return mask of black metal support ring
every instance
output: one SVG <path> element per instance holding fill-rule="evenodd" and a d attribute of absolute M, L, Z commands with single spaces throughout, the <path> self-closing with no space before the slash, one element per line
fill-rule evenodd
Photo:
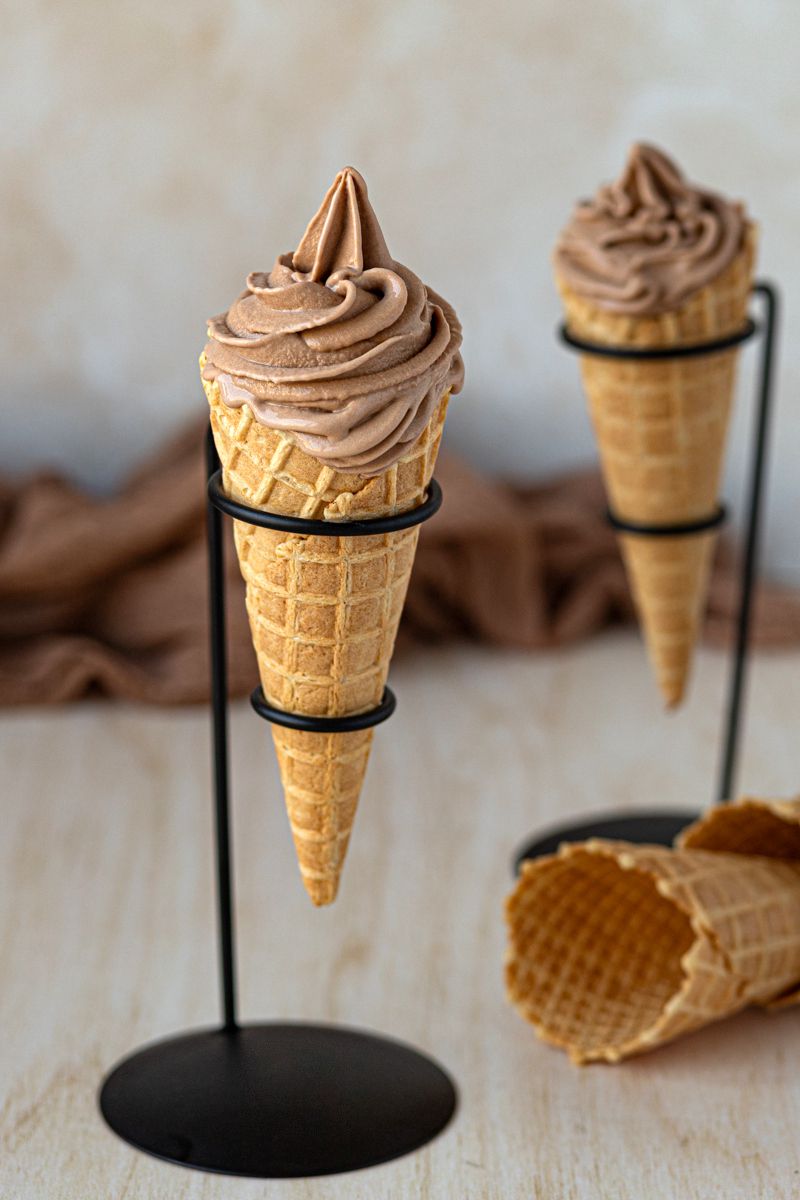
<path fill-rule="evenodd" d="M 694 357 L 719 353 L 733 348 L 749 340 L 757 331 L 758 327 L 753 320 L 748 318 L 742 329 L 735 333 L 714 340 L 692 344 L 660 347 L 649 347 L 614 345 L 608 345 L 584 340 L 572 334 L 564 322 L 558 326 L 558 336 L 565 345 L 581 353 L 601 357 L 646 361 L 650 361 Z"/>
<path fill-rule="evenodd" d="M 396 697 L 388 685 L 384 690 L 380 704 L 374 708 L 365 712 L 349 715 L 330 717 L 322 717 L 308 716 L 289 712 L 272 706 L 266 700 L 261 687 L 256 688 L 251 696 L 251 705 L 257 714 L 272 724 L 303 731 L 319 733 L 339 733 L 360 731 L 371 728 L 387 720 L 396 709 Z"/>
<path fill-rule="evenodd" d="M 666 524 L 655 524 L 630 521 L 616 515 L 611 509 L 607 509 L 606 516 L 610 525 L 618 532 L 651 537 L 665 537 L 688 536 L 702 533 L 718 527 L 726 520 L 727 512 L 725 505 L 720 504 L 715 513 L 705 518 L 680 523 Z"/>
<path fill-rule="evenodd" d="M 221 512 L 249 524 L 282 532 L 306 535 L 337 537 L 354 537 L 379 535 L 409 529 L 430 519 L 440 508 L 442 501 L 442 490 L 435 478 L 430 481 L 426 498 L 422 504 L 413 509 L 395 514 L 344 521 L 311 519 L 272 513 L 251 507 L 227 496 L 223 490 L 221 469 L 217 469 L 210 477 L 208 483 L 208 499 Z"/>

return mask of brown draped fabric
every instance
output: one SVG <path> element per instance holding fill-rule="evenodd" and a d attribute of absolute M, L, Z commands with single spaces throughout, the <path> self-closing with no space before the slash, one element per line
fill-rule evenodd
<path fill-rule="evenodd" d="M 195 424 L 129 480 L 116 497 L 98 499 L 55 475 L 40 475 L 20 484 L 0 481 L 0 705 L 54 703 L 99 694 L 167 705 L 205 700 L 208 686 L 203 429 Z M 443 454 L 437 472 L 446 496 L 438 518 L 423 528 L 400 636 L 400 651 L 411 643 L 461 639 L 532 650 L 559 646 L 634 617 L 614 536 L 605 523 L 602 485 L 596 472 L 576 474 L 530 488 L 512 487 L 483 477 L 459 459 Z M 234 696 L 248 693 L 257 677 L 243 603 L 243 587 L 228 537 L 230 691 Z M 763 585 L 759 590 L 754 634 L 761 645 L 782 646 L 800 642 L 800 596 L 787 589 Z M 711 585 L 705 635 L 720 645 L 730 636 L 738 603 L 734 557 L 723 542 Z"/>

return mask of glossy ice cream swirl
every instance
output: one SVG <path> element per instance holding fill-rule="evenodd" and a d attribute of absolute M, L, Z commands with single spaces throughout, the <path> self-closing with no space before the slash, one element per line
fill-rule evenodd
<path fill-rule="evenodd" d="M 579 203 L 557 243 L 554 263 L 561 280 L 576 293 L 609 311 L 633 315 L 655 315 L 677 309 L 692 295 L 718 278 L 742 249 L 747 222 L 742 206 L 688 182 L 674 163 L 661 151 L 644 143 L 632 146 L 624 172 L 617 182 L 600 188 L 593 200 Z"/>
<path fill-rule="evenodd" d="M 459 390 L 464 375 L 460 356 L 461 328 L 454 311 L 409 270 L 392 259 L 371 206 L 363 178 L 350 167 L 340 171 L 295 252 L 279 256 L 271 272 L 249 275 L 246 289 L 225 315 L 209 320 L 204 378 L 218 381 L 222 398 L 229 406 L 249 405 L 258 422 L 293 436 L 301 448 L 329 467 L 370 476 L 381 473 L 404 455 L 428 423 L 444 392 Z"/>

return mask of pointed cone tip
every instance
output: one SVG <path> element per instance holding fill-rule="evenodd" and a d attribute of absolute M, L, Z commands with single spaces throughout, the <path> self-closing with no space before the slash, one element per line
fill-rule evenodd
<path fill-rule="evenodd" d="M 320 879 L 303 874 L 301 878 L 307 894 L 315 907 L 324 907 L 333 903 L 337 899 L 340 879 L 338 875 L 333 879 Z"/>

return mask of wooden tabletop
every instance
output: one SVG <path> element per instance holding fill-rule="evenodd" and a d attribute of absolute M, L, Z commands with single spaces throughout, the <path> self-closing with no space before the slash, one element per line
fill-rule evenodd
<path fill-rule="evenodd" d="M 0 836 L 0 1026 L 3 1032 L 0 1134 L 0 1196 L 9 1200 L 273 1200 L 420 1200 L 783 1200 L 800 1194 L 800 1012 L 746 1014 L 623 1066 L 575 1069 L 561 1053 L 541 1044 L 504 1001 L 502 901 L 511 884 L 511 853 L 523 837 L 565 815 L 641 805 L 702 806 L 712 796 L 720 706 L 728 664 L 719 655 L 703 653 L 686 710 L 663 716 L 636 639 L 621 634 L 551 657 L 450 649 L 405 658 L 393 673 L 399 712 L 379 730 L 339 900 L 330 910 L 313 911 L 297 878 L 268 731 L 243 703 L 232 712 L 234 812 L 242 1010 L 245 1018 L 320 1018 L 381 1030 L 427 1049 L 449 1067 L 459 1083 L 462 1104 L 455 1122 L 428 1149 L 386 1166 L 331 1179 L 271 1182 L 222 1178 L 171 1166 L 134 1152 L 106 1129 L 96 1110 L 97 1082 L 114 1061 L 148 1040 L 215 1021 L 217 1011 L 207 713 L 200 709 L 171 712 L 95 704 L 2 716 L 3 812 Z M 756 659 L 742 786 L 763 794 L 792 794 L 800 784 L 797 720 L 800 710 L 800 654 Z"/>

